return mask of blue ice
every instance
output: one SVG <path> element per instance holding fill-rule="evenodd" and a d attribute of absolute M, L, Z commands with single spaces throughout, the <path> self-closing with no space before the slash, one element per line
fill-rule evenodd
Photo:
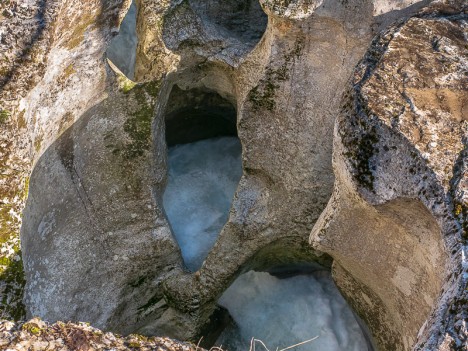
<path fill-rule="evenodd" d="M 242 174 L 241 147 L 239 139 L 235 137 L 219 137 L 186 144 L 177 145 L 168 149 L 168 183 L 163 198 L 164 207 L 173 232 L 180 247 L 187 268 L 192 271 L 198 270 L 207 256 L 209 251 L 213 246 L 222 228 L 227 221 L 233 197 Z"/>

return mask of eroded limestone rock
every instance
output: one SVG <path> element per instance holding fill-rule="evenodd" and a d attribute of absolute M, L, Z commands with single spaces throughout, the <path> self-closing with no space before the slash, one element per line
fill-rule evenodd
<path fill-rule="evenodd" d="M 316 261 L 330 267 L 333 255 L 335 278 L 355 309 L 366 319 L 383 350 L 410 349 L 422 324 L 436 302 L 442 286 L 449 295 L 460 285 L 449 285 L 446 273 L 458 255 L 447 249 L 458 233 L 441 240 L 441 225 L 444 212 L 414 200 L 396 199 L 399 190 L 388 188 L 384 180 L 372 179 L 365 163 L 352 166 L 364 170 L 363 180 L 374 184 L 385 201 L 396 200 L 381 205 L 378 225 L 395 227 L 392 239 L 402 246 L 387 253 L 403 265 L 389 267 L 382 276 L 368 275 L 344 255 L 357 253 L 337 239 L 342 234 L 321 234 L 314 250 L 308 243 L 309 234 L 324 208 L 329 204 L 319 226 L 332 214 L 330 208 L 354 204 L 356 189 L 345 171 L 338 171 L 333 193 L 332 148 L 340 155 L 340 141 L 333 147 L 333 126 L 348 79 L 378 30 L 396 18 L 403 20 L 429 2 L 399 1 L 398 5 L 382 8 L 382 1 L 261 1 L 264 11 L 256 1 L 138 1 L 136 80 L 146 83 L 135 85 L 105 62 L 106 45 L 130 2 L 82 2 L 49 3 L 54 20 L 40 24 L 49 41 L 40 47 L 47 60 L 41 70 L 27 61 L 17 63 L 36 79 L 24 94 L 7 99 L 10 90 L 4 89 L 2 101 L 11 101 L 12 124 L 18 125 L 23 112 L 25 124 L 18 134 L 8 134 L 13 141 L 28 140 L 22 154 L 28 156 L 22 175 L 33 169 L 27 208 L 23 215 L 22 242 L 27 282 L 25 300 L 29 315 L 39 315 L 48 320 L 86 320 L 99 327 L 126 333 L 137 331 L 194 340 L 208 322 L 216 306 L 216 300 L 241 272 L 251 269 L 267 270 L 275 265 Z M 193 274 L 186 272 L 161 204 L 166 178 L 165 119 L 208 93 L 221 96 L 200 107 L 219 107 L 227 101 L 237 109 L 237 132 L 243 146 L 243 173 L 227 223 L 201 269 Z M 424 184 L 437 184 L 446 170 L 421 162 L 421 177 L 427 172 L 432 177 Z M 437 311 L 418 339 L 423 343 L 430 339 L 442 321 Z M 368 228 L 366 219 L 376 215 L 373 202 L 362 201 L 362 226 Z M 362 301 L 373 303 L 380 318 L 368 318 Z M 378 140 L 364 139 L 355 152 L 366 153 Z M 375 291 L 382 278 L 392 287 L 385 296 Z M 458 132 L 441 132 L 441 140 L 456 134 L 454 150 L 461 145 Z M 361 250 L 376 240 L 370 234 L 365 241 L 355 241 Z M 369 264 L 377 267 L 383 256 L 374 251 Z M 366 279 L 359 287 L 369 299 L 352 294 L 364 275 Z M 436 188 L 435 199 L 447 199 L 449 191 Z M 340 205 L 332 205 L 340 193 L 350 194 L 351 200 L 343 195 Z M 350 125 L 346 138 L 359 138 Z M 406 98 L 397 97 L 399 106 L 406 106 Z M 10 89 L 22 87 L 19 77 Z M 418 189 L 400 181 L 400 188 Z M 413 297 L 413 284 L 422 288 Z M 349 217 L 337 221 L 345 228 Z M 466 215 L 461 201 L 458 215 Z M 381 95 L 376 95 L 371 103 L 378 104 Z M 390 309 L 380 301 L 392 301 Z M 403 254 L 407 254 L 411 263 L 409 268 Z M 42 2 L 29 2 L 39 9 Z M 461 69 L 455 65 L 446 74 Z M 400 163 L 390 165 L 400 172 Z M 397 136 L 388 131 L 389 141 Z M 246 29 L 254 22 L 253 32 Z M 382 177 L 394 176 L 381 171 Z M 402 136 L 395 143 L 398 150 Z"/>
<path fill-rule="evenodd" d="M 429 12 L 424 12 L 402 25 L 393 27 L 375 41 L 353 75 L 343 102 L 343 107 L 335 126 L 334 167 L 337 179 L 333 196 L 313 231 L 311 241 L 317 249 L 325 251 L 333 257 L 335 280 L 348 300 L 366 321 L 381 346 L 389 350 L 428 349 L 447 349 L 443 340 L 452 349 L 466 349 L 468 344 L 466 324 L 466 255 L 465 168 L 468 109 L 467 78 L 468 58 L 466 50 L 467 26 L 466 12 L 459 12 L 459 8 L 435 4 Z"/>

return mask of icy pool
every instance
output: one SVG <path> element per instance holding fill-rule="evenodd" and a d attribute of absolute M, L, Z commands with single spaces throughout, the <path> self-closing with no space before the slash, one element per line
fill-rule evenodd
<path fill-rule="evenodd" d="M 293 349 L 299 351 L 367 351 L 372 349 L 354 315 L 335 285 L 329 272 L 323 271 L 280 279 L 268 273 L 251 271 L 240 276 L 222 296 L 218 303 L 227 309 L 235 322 L 226 328 L 216 342 L 217 346 L 222 345 L 223 350 L 236 351 L 242 351 L 249 350 L 252 337 L 261 340 L 270 351 L 280 350 L 318 336 L 315 340 Z M 255 350 L 267 351 L 258 341 Z"/>
<path fill-rule="evenodd" d="M 119 29 L 119 34 L 115 37 L 111 41 L 107 51 L 107 56 L 128 78 L 133 80 L 134 78 L 136 55 L 136 50 L 138 42 L 136 30 L 137 7 L 135 1 L 133 1 L 126 15 L 123 20 Z"/>
<path fill-rule="evenodd" d="M 217 237 L 228 218 L 230 206 L 236 189 L 242 174 L 241 153 L 241 147 L 238 137 L 219 137 L 171 147 L 168 152 L 168 183 L 163 198 L 164 207 L 174 234 L 180 246 L 185 263 L 188 269 L 195 271 L 199 269 L 215 242 Z"/>

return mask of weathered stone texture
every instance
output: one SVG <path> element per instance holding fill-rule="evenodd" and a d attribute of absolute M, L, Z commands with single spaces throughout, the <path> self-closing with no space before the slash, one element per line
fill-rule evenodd
<path fill-rule="evenodd" d="M 15 323 L 5 320 L 0 322 L 0 348 L 10 351 L 41 350 L 62 351 L 103 350 L 127 351 L 137 349 L 143 351 L 151 351 L 155 350 L 166 351 L 191 351 L 198 350 L 203 351 L 203 349 L 193 344 L 180 342 L 166 338 L 159 338 L 155 337 L 149 338 L 138 335 L 132 335 L 125 337 L 102 331 L 83 323 L 78 324 L 58 322 L 53 324 L 48 324 L 36 318 L 24 323 Z"/>
<path fill-rule="evenodd" d="M 27 193 L 30 172 L 35 161 L 42 151 L 60 135 L 89 106 L 100 99 L 104 92 L 105 68 L 103 58 L 105 43 L 110 37 L 112 28 L 122 18 L 123 12 L 121 1 L 109 1 L 104 4 L 99 1 L 90 1 L 85 4 L 78 4 L 73 1 L 2 1 L 2 20 L 0 24 L 1 42 L 0 78 L 1 150 L 1 168 L 0 189 L 2 201 L 0 223 L 2 251 L 2 300 L 6 301 L 7 307 L 2 307 L 3 315 L 21 317 L 21 306 L 15 307 L 18 298 L 14 296 L 22 291 L 23 280 L 12 277 L 22 270 L 22 263 L 15 259 L 19 251 L 18 238 L 22 210 Z M 100 25 L 94 25 L 98 20 Z"/>
<path fill-rule="evenodd" d="M 315 247 L 330 254 L 334 259 L 336 281 L 347 298 L 367 322 L 379 343 L 387 349 L 444 349 L 443 343 L 447 340 L 453 349 L 466 349 L 468 340 L 465 325 L 467 316 L 463 301 L 466 294 L 466 227 L 464 166 L 468 111 L 466 107 L 468 94 L 466 38 L 468 34 L 466 8 L 436 4 L 431 8 L 403 24 L 393 27 L 377 39 L 355 71 L 343 100 L 343 107 L 335 126 L 334 167 L 337 179 L 333 196 L 314 229 L 311 240 Z"/>
<path fill-rule="evenodd" d="M 22 244 L 27 284 L 25 298 L 28 315 L 38 315 L 47 320 L 82 320 L 123 333 L 140 332 L 195 340 L 216 307 L 216 300 L 242 270 L 270 268 L 274 265 L 318 261 L 333 268 L 336 281 L 357 312 L 365 319 L 382 350 L 410 350 L 416 342 L 436 349 L 443 341 L 435 331 L 443 325 L 454 344 L 464 343 L 460 323 L 463 318 L 461 225 L 466 217 L 464 167 L 466 91 L 466 22 L 461 5 L 438 2 L 408 21 L 404 21 L 431 1 L 403 1 L 391 2 L 354 0 L 292 1 L 174 1 L 138 0 L 136 78 L 141 84 L 132 83 L 105 60 L 106 46 L 130 1 L 69 1 L 55 2 L 28 1 L 27 6 L 12 5 L 43 16 L 44 21 L 13 17 L 0 24 L 0 35 L 28 23 L 26 34 L 40 29 L 39 53 L 23 60 L 1 92 L 1 102 L 13 117 L 5 123 L 5 142 L 16 159 L 5 167 L 13 176 L 4 178 L 20 190 L 24 177 L 32 171 L 27 207 L 23 215 Z M 228 222 L 199 272 L 186 272 L 161 202 L 166 180 L 165 117 L 190 103 L 208 91 L 237 107 L 237 131 L 243 147 L 243 172 Z M 401 21 L 374 42 L 366 55 L 374 34 L 397 18 Z M 8 55 L 17 58 L 22 56 L 21 39 L 17 47 L 9 40 Z M 451 298 L 456 296 L 450 316 L 443 317 Z M 314 224 L 313 246 L 307 241 Z M 21 164 L 20 178 L 11 170 Z M 30 75 L 35 81 L 23 89 Z"/>

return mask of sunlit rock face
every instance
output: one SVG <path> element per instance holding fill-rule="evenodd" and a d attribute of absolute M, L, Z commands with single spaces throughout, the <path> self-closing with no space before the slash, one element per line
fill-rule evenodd
<path fill-rule="evenodd" d="M 272 15 L 282 17 L 300 20 L 300 19 L 304 19 L 312 15 L 316 9 L 320 7 L 324 2 L 323 0 L 298 0 L 282 2 L 278 1 L 260 0 L 260 2 L 265 10 L 267 12 Z"/>
<path fill-rule="evenodd" d="M 130 5 L 130 1 L 112 0 L 104 2 L 91 0 L 86 2 L 53 0 L 48 2 L 29 0 L 0 2 L 0 49 L 2 56 L 0 63 L 0 94 L 1 136 L 0 160 L 1 165 L 0 190 L 2 200 L 0 204 L 0 259 L 2 263 L 0 270 L 0 315 L 5 318 L 25 318 L 25 309 L 22 303 L 25 279 L 21 272 L 23 268 L 19 242 L 22 213 L 27 198 L 29 181 L 32 170 L 41 154 L 90 107 L 94 105 L 106 95 L 106 65 L 103 55 L 114 29 L 122 19 Z M 100 26 L 93 25 L 100 20 Z"/>
<path fill-rule="evenodd" d="M 316 248 L 326 251 L 335 258 L 334 268 L 336 283 L 362 317 L 375 323 L 368 323 L 371 329 L 385 328 L 386 333 L 373 332 L 387 349 L 465 349 L 468 341 L 462 321 L 467 319 L 466 298 L 466 185 L 466 146 L 468 110 L 461 106 L 467 106 L 466 72 L 468 65 L 466 47 L 466 16 L 460 17 L 454 7 L 434 4 L 433 10 L 411 19 L 401 26 L 394 26 L 377 38 L 357 68 L 343 98 L 342 109 L 336 122 L 334 145 L 334 167 L 337 178 L 334 194 L 313 231 L 311 242 Z M 445 332 L 440 334 L 442 324 Z"/>
<path fill-rule="evenodd" d="M 237 137 L 222 137 L 221 138 L 209 139 L 187 144 L 177 145 L 170 148 L 168 152 L 168 184 L 164 193 L 164 207 L 173 231 L 181 250 L 187 268 L 193 271 L 198 270 L 214 244 L 222 228 L 227 221 L 230 207 L 242 173 L 241 156 L 241 146 Z"/>
<path fill-rule="evenodd" d="M 262 341 L 270 350 L 277 349 L 283 349 L 300 343 L 306 342 L 301 348 L 312 351 L 326 350 L 331 351 L 347 350 L 352 351 L 368 351 L 372 350 L 349 306 L 340 294 L 333 281 L 329 272 L 325 271 L 279 278 L 268 273 L 251 271 L 240 276 L 225 292 L 218 302 L 229 311 L 234 321 L 222 334 L 215 344 L 232 351 L 240 351 L 249 349 L 253 338 Z M 257 347 L 263 347 L 259 342 L 255 341 Z"/>

